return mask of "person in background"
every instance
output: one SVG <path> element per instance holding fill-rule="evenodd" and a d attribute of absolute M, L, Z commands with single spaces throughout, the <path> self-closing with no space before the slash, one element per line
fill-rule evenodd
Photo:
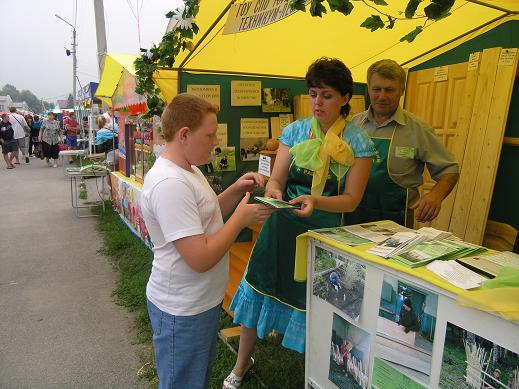
<path fill-rule="evenodd" d="M 113 117 L 113 109 L 110 107 L 109 107 L 106 112 L 102 115 L 105 119 L 106 120 L 105 124 L 105 128 L 109 129 L 113 129 L 114 128 Z"/>
<path fill-rule="evenodd" d="M 65 142 L 68 148 L 69 149 L 73 150 L 77 149 L 77 135 L 79 131 L 79 125 L 76 119 L 75 112 L 70 112 L 69 116 L 64 118 L 63 123 L 64 132 L 66 137 Z M 68 155 L 69 164 L 73 164 L 73 157 Z"/>
<path fill-rule="evenodd" d="M 265 222 L 252 252 L 246 272 L 232 301 L 231 308 L 234 312 L 234 322 L 241 324 L 240 342 L 236 364 L 222 385 L 226 389 L 239 388 L 246 373 L 254 363 L 252 357 L 257 337 L 263 338 L 273 330 L 283 335 L 282 346 L 303 353 L 305 349 L 306 310 L 306 283 L 294 281 L 296 237 L 308 230 L 342 225 L 342 213 L 354 211 L 362 197 L 371 168 L 373 144 L 365 132 L 346 120 L 350 109 L 349 101 L 353 93 L 353 82 L 350 70 L 339 59 L 321 58 L 314 62 L 307 71 L 306 79 L 314 117 L 292 122 L 283 130 L 272 174 L 266 186 L 265 196 L 301 205 L 301 210 L 281 211 L 274 214 Z"/>
<path fill-rule="evenodd" d="M 10 107 L 9 121 L 13 127 L 14 133 L 14 137 L 18 143 L 18 150 L 15 154 L 15 164 L 20 164 L 19 154 L 22 153 L 22 158 L 25 157 L 25 162 L 29 164 L 29 159 L 27 149 L 28 145 L 27 141 L 30 133 L 30 129 L 24 117 L 17 112 L 15 107 Z"/>
<path fill-rule="evenodd" d="M 409 297 L 406 297 L 401 307 L 398 324 L 404 327 L 404 331 L 406 334 L 411 331 L 415 332 L 419 330 L 419 324 L 417 316 L 413 308 L 411 300 Z"/>
<path fill-rule="evenodd" d="M 39 137 L 39 141 L 41 142 L 43 154 L 45 158 L 47 165 L 52 167 L 57 168 L 58 159 L 59 155 L 59 144 L 62 143 L 61 130 L 60 123 L 56 118 L 54 112 L 49 112 L 48 119 L 44 121 L 41 127 Z M 51 164 L 50 159 L 53 159 L 53 164 Z"/>
<path fill-rule="evenodd" d="M 31 131 L 30 132 L 29 153 L 30 156 L 33 157 L 35 156 L 34 153 L 36 147 L 39 147 L 39 143 L 38 138 L 42 123 L 39 116 L 35 114 L 34 119 L 34 120 L 31 126 L 30 124 Z"/>
<path fill-rule="evenodd" d="M 110 171 L 114 171 L 118 169 L 119 156 L 117 132 L 113 129 L 106 128 L 106 120 L 104 116 L 98 116 L 97 123 L 98 131 L 97 129 L 95 139 L 96 151 L 100 150 L 105 153 L 105 162 Z M 106 179 L 109 188 L 111 189 L 111 176 L 107 174 Z"/>
<path fill-rule="evenodd" d="M 428 222 L 436 218 L 440 211 L 442 202 L 455 186 L 459 176 L 459 165 L 438 139 L 432 127 L 399 106 L 400 99 L 404 92 L 406 83 L 406 72 L 395 61 L 386 59 L 376 62 L 369 67 L 367 73 L 367 82 L 371 105 L 367 110 L 354 116 L 351 121 L 368 132 L 376 147 L 377 153 L 364 196 L 356 211 L 347 216 L 346 224 L 355 224 L 383 220 L 392 220 L 402 225 L 413 226 L 413 217 L 420 222 Z M 418 188 L 423 182 L 423 172 L 425 165 L 436 183 L 430 192 L 420 197 Z"/>
<path fill-rule="evenodd" d="M 162 115 L 162 133 L 166 142 L 165 150 L 156 161 L 145 177 L 140 199 L 142 214 L 152 242 L 154 255 L 151 274 L 146 289 L 148 310 L 153 331 L 153 345 L 155 353 L 157 374 L 159 378 L 159 389 L 176 388 L 202 389 L 208 387 L 215 355 L 221 303 L 224 296 L 229 274 L 229 258 L 227 252 L 242 229 L 254 223 L 261 223 L 273 212 L 273 208 L 257 204 L 248 204 L 251 190 L 263 185 L 263 178 L 257 173 L 247 172 L 217 197 L 202 173 L 196 166 L 206 164 L 210 154 L 217 143 L 217 108 L 202 98 L 191 94 L 182 93 L 177 95 L 165 109 Z"/>
<path fill-rule="evenodd" d="M 2 152 L 7 169 L 13 169 L 14 167 L 12 162 L 15 158 L 18 152 L 18 143 L 14 137 L 14 131 L 12 125 L 9 120 L 9 115 L 5 113 L 1 115 L 0 130 L 0 143 L 2 148 Z"/>

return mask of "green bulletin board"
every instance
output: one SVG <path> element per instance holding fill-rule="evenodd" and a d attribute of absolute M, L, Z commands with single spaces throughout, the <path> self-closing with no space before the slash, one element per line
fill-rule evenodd
<path fill-rule="evenodd" d="M 187 84 L 212 85 L 220 84 L 220 111 L 218 115 L 218 123 L 227 123 L 228 137 L 227 145 L 236 147 L 236 172 L 229 172 L 213 173 L 222 175 L 222 186 L 224 189 L 235 181 L 239 176 L 248 171 L 257 171 L 258 167 L 258 161 L 242 162 L 240 159 L 240 118 L 268 118 L 279 115 L 279 113 L 262 113 L 261 106 L 231 107 L 230 104 L 231 98 L 230 94 L 231 86 L 231 81 L 261 81 L 261 88 L 281 88 L 288 89 L 290 94 L 291 108 L 291 112 L 293 115 L 293 97 L 297 95 L 309 93 L 304 79 L 289 79 L 254 77 L 236 76 L 217 74 L 197 74 L 185 72 L 181 72 L 180 77 L 180 92 L 187 92 Z M 365 84 L 354 84 L 354 94 L 365 94 Z"/>

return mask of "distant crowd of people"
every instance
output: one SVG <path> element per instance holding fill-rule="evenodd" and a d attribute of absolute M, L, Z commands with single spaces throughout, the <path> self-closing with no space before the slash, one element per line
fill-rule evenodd
<path fill-rule="evenodd" d="M 89 126 L 88 117 L 83 117 L 80 125 L 74 112 L 64 113 L 61 122 L 55 113 L 51 112 L 44 117 L 30 113 L 23 115 L 13 107 L 9 107 L 9 113 L 1 114 L 0 131 L 0 141 L 3 156 L 7 169 L 13 169 L 23 161 L 29 165 L 31 157 L 45 160 L 48 167 L 58 168 L 59 152 L 63 150 L 73 150 L 78 148 L 78 137 L 85 138 L 88 133 Z M 113 144 L 118 130 L 113 125 L 113 117 L 111 109 L 99 117 L 95 140 L 96 146 L 106 152 L 112 151 L 111 159 L 116 160 Z M 67 156 L 70 164 L 74 162 L 72 156 Z"/>

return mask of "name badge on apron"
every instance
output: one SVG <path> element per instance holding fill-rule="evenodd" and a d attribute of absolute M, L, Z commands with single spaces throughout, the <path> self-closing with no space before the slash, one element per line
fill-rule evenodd
<path fill-rule="evenodd" d="M 411 147 L 401 146 L 397 146 L 395 149 L 395 155 L 397 158 L 414 159 L 415 153 L 415 148 Z"/>

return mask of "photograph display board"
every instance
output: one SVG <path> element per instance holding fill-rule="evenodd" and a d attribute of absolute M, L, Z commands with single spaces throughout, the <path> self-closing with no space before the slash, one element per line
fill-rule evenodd
<path fill-rule="evenodd" d="M 450 389 L 512 388 L 518 389 L 519 365 L 519 324 L 508 321 L 497 315 L 461 306 L 456 303 L 456 296 L 433 284 L 409 273 L 405 273 L 365 259 L 364 251 L 356 248 L 338 249 L 313 238 L 308 243 L 306 341 L 305 364 L 305 387 L 318 389 L 331 388 L 408 389 L 437 388 Z"/>

